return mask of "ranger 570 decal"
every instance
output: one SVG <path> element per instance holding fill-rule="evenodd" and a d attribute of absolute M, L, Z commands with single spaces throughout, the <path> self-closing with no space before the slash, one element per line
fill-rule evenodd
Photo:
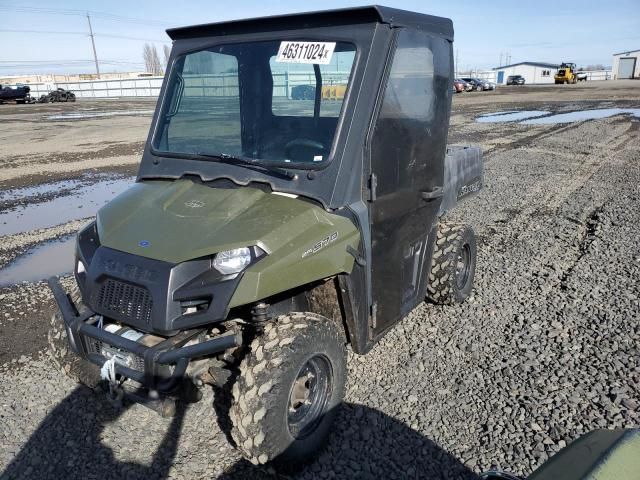
<path fill-rule="evenodd" d="M 307 250 L 303 252 L 302 257 L 303 258 L 316 253 L 323 248 L 337 240 L 338 236 L 338 232 L 334 232 L 318 242 Z"/>

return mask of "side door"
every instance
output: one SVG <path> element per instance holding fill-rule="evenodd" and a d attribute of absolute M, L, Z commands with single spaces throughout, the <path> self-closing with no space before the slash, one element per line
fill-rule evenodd
<path fill-rule="evenodd" d="M 451 95 L 449 83 L 451 79 L 451 46 L 448 41 L 417 30 L 401 29 L 397 33 L 395 49 L 388 72 L 376 118 L 368 140 L 371 175 L 370 180 L 371 194 L 369 211 L 371 226 L 372 335 L 376 336 L 404 316 L 424 299 L 430 253 L 442 194 L 444 159 L 448 129 Z"/>

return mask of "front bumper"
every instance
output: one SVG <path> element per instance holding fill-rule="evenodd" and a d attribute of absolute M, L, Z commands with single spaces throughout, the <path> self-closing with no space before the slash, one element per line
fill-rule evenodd
<path fill-rule="evenodd" d="M 47 281 L 62 315 L 70 347 L 76 354 L 96 365 L 101 366 L 109 359 L 99 350 L 90 347 L 95 341 L 110 347 L 109 351 L 116 349 L 129 356 L 133 355 L 138 361 L 139 369 L 126 366 L 116 358 L 115 369 L 117 374 L 136 381 L 144 387 L 159 392 L 170 392 L 184 376 L 188 365 L 191 359 L 219 353 L 238 346 L 243 342 L 240 333 L 227 333 L 206 341 L 186 345 L 201 336 L 206 330 L 200 329 L 185 330 L 152 346 L 147 346 L 98 327 L 98 315 L 88 308 L 75 306 L 55 276 Z"/>

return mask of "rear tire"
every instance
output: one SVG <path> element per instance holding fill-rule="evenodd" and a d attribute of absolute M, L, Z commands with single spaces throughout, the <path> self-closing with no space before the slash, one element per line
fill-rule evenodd
<path fill-rule="evenodd" d="M 288 314 L 265 326 L 264 333 L 253 340 L 249 351 L 241 363 L 239 376 L 233 388 L 233 403 L 230 414 L 233 425 L 232 436 L 239 450 L 253 464 L 272 462 L 281 470 L 292 470 L 310 460 L 326 443 L 337 409 L 343 399 L 346 376 L 346 352 L 344 335 L 336 323 L 319 315 L 307 312 Z"/>
<path fill-rule="evenodd" d="M 83 384 L 92 389 L 96 388 L 101 382 L 99 368 L 95 365 L 83 359 L 73 352 L 69 347 L 64 321 L 59 310 L 57 308 L 56 311 L 52 316 L 48 331 L 48 339 L 49 349 L 48 353 L 56 369 L 70 378 L 75 381 Z M 69 295 L 76 306 L 82 305 L 81 293 L 76 285 Z"/>
<path fill-rule="evenodd" d="M 472 291 L 475 272 L 477 249 L 475 235 L 472 228 L 467 225 L 449 225 L 442 222 L 438 227 L 438 231 L 429 278 L 427 298 L 436 304 L 451 305 L 464 302 Z"/>

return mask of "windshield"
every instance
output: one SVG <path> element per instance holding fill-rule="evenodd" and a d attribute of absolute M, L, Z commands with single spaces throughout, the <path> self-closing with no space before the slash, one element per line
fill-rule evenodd
<path fill-rule="evenodd" d="M 326 161 L 331 150 L 355 58 L 355 45 L 337 42 L 285 41 L 266 41 L 217 46 L 189 53 L 177 58 L 174 64 L 153 145 L 157 152 L 189 156 L 200 155 L 219 155 L 238 157 L 258 161 L 316 164 Z"/>

